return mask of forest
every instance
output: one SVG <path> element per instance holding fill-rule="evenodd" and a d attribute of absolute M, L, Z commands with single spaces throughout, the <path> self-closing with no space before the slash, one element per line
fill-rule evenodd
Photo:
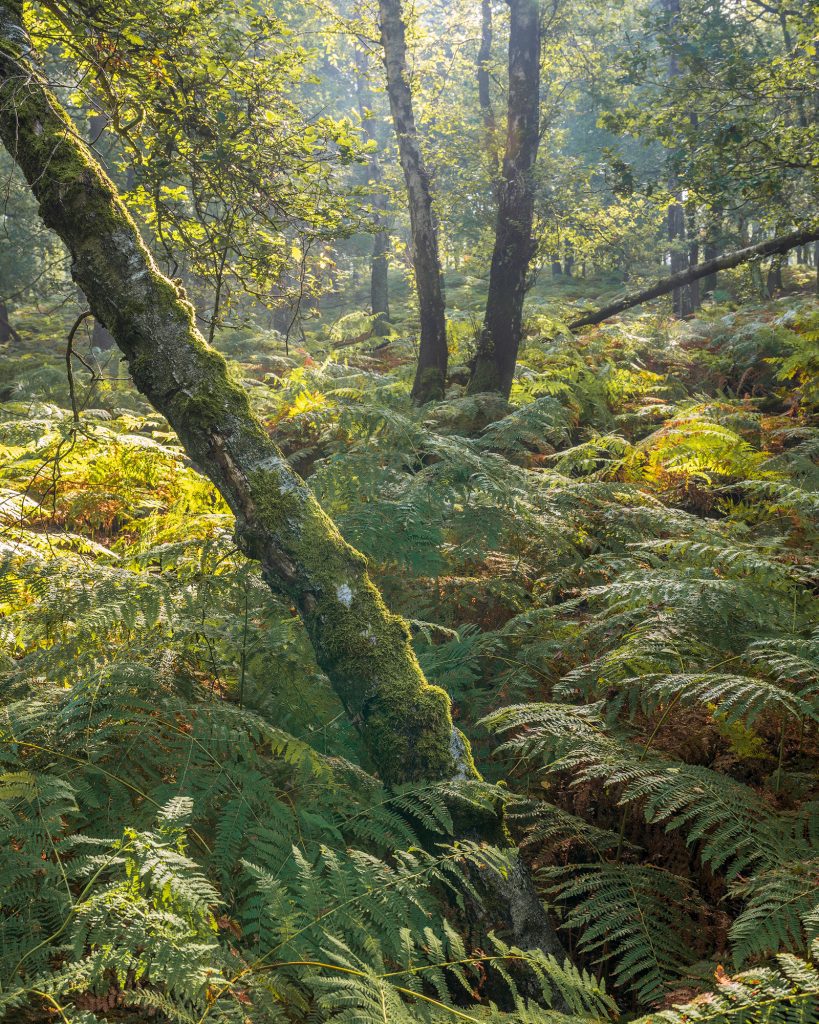
<path fill-rule="evenodd" d="M 40 1024 L 819 1024 L 819 5 L 798 0 L 0 0 L 0 1022 Z"/>

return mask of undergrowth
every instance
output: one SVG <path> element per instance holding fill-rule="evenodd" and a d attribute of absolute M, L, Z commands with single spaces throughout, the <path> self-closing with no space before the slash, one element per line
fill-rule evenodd
<path fill-rule="evenodd" d="M 365 552 L 391 607 L 410 618 L 421 666 L 450 693 L 489 782 L 383 789 L 287 604 L 275 600 L 233 545 L 231 517 L 216 493 L 187 463 L 166 425 L 141 403 L 110 356 L 91 385 L 79 371 L 79 422 L 69 409 L 63 362 L 41 335 L 1 359 L 0 518 L 2 636 L 0 1010 L 8 1020 L 304 1021 L 599 1020 L 646 1014 L 652 1022 L 817 1020 L 819 817 L 817 729 L 819 669 L 816 587 L 819 313 L 804 299 L 734 313 L 717 307 L 674 327 L 648 314 L 571 339 L 533 316 L 508 415 L 475 432 L 467 429 L 474 410 L 453 384 L 446 406 L 417 411 L 408 406 L 408 367 L 399 342 L 376 359 L 354 346 L 284 360 L 254 335 L 226 340 L 258 411 L 349 541 Z M 567 962 L 512 949 L 501 934 L 476 948 L 463 925 L 475 871 L 506 870 L 504 852 L 453 840 L 450 787 L 474 803 L 505 795 L 509 820 L 564 940 Z"/>

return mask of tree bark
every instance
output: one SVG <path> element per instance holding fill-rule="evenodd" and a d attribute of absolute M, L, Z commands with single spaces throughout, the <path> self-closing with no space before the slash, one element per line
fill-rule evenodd
<path fill-rule="evenodd" d="M 136 386 L 170 423 L 195 466 L 213 481 L 235 514 L 237 543 L 248 556 L 259 561 L 270 588 L 290 598 L 305 624 L 318 660 L 361 734 L 374 765 L 386 782 L 453 777 L 464 744 L 453 730 L 448 695 L 426 682 L 412 650 L 406 622 L 388 611 L 368 574 L 364 557 L 347 544 L 253 414 L 243 387 L 230 376 L 224 359 L 206 343 L 195 326 L 194 313 L 183 292 L 159 272 L 114 187 L 77 134 L 31 57 L 30 45 L 22 27 L 22 0 L 0 0 L 0 137 L 39 201 L 42 220 L 62 238 L 71 255 L 71 270 L 96 319 L 109 328 L 128 361 Z M 462 770 L 473 772 L 467 753 L 460 757 Z"/>
<path fill-rule="evenodd" d="M 535 247 L 532 235 L 534 200 L 533 172 L 539 144 L 540 28 L 538 0 L 508 0 L 510 11 L 510 30 L 508 60 L 509 88 L 507 118 L 507 139 L 499 188 L 495 238 L 485 316 L 472 372 L 467 388 L 468 395 L 492 390 L 509 396 L 520 339 L 527 272 Z"/>
<path fill-rule="evenodd" d="M 0 344 L 7 344 L 13 337 L 19 342 L 19 337 L 13 329 L 10 322 L 8 309 L 5 301 L 0 300 Z"/>
<path fill-rule="evenodd" d="M 407 191 L 411 226 L 412 256 L 420 318 L 420 349 L 412 396 L 414 401 L 420 404 L 443 397 L 448 357 L 442 275 L 436 226 L 433 214 L 429 177 L 420 148 L 407 69 L 405 27 L 402 18 L 401 0 L 379 0 L 380 26 L 385 58 L 387 89 Z"/>
<path fill-rule="evenodd" d="M 374 147 L 367 166 L 368 184 L 375 187 L 371 202 L 375 227 L 370 268 L 370 306 L 373 317 L 373 333 L 382 338 L 390 333 L 389 285 L 388 276 L 390 243 L 388 229 L 388 204 L 383 185 L 383 177 L 378 151 L 379 140 L 375 129 L 368 80 L 367 54 L 363 49 L 356 47 L 356 89 L 360 116 L 366 138 Z"/>
<path fill-rule="evenodd" d="M 696 203 L 688 202 L 686 209 L 686 230 L 689 243 L 688 250 L 688 267 L 695 267 L 699 261 L 700 252 L 697 221 Z M 695 278 L 687 287 L 690 311 L 694 312 L 701 307 L 700 280 Z M 697 120 L 692 114 L 692 123 Z"/>
<path fill-rule="evenodd" d="M 95 319 L 93 324 L 92 333 L 92 346 L 104 351 L 107 351 L 115 347 L 115 341 L 111 334 L 99 321 Z"/>
<path fill-rule="evenodd" d="M 815 223 L 785 235 L 765 241 L 699 264 L 679 273 L 660 280 L 646 288 L 631 294 L 595 311 L 584 314 L 568 324 L 569 330 L 576 331 L 583 327 L 598 324 L 609 318 L 652 299 L 669 293 L 692 282 L 751 261 L 778 254 L 783 254 L 798 246 L 819 239 L 819 224 Z"/>
<path fill-rule="evenodd" d="M 718 241 L 721 232 L 722 218 L 722 210 L 718 208 L 710 210 L 706 217 L 705 226 L 705 239 L 703 245 L 703 258 L 706 263 L 711 262 L 718 257 L 720 248 Z M 716 273 L 711 273 L 701 279 L 701 290 L 703 294 L 713 293 L 716 289 L 718 282 Z"/>
<path fill-rule="evenodd" d="M 491 100 L 489 67 L 492 53 L 493 29 L 492 0 L 481 0 L 481 37 L 477 60 L 477 76 L 478 97 L 484 132 L 484 142 L 487 157 L 493 176 L 497 175 L 498 159 L 495 142 L 496 122 Z"/>
<path fill-rule="evenodd" d="M 705 294 L 711 294 L 717 289 L 718 281 L 716 272 L 705 276 L 702 280 L 702 292 Z M 707 264 L 717 258 L 719 249 L 715 242 L 706 242 L 703 247 L 704 260 Z"/>
<path fill-rule="evenodd" d="M 782 272 L 782 256 L 775 256 L 772 260 L 768 272 L 766 282 L 766 287 L 769 297 L 773 298 L 784 290 L 784 286 Z"/>
<path fill-rule="evenodd" d="M 371 259 L 371 279 L 370 283 L 371 299 L 371 310 L 374 317 L 373 328 L 375 336 L 384 337 L 390 333 L 389 283 L 388 276 L 390 243 L 388 231 L 380 230 L 373 235 L 373 247 Z"/>
<path fill-rule="evenodd" d="M 691 264 L 691 254 L 690 247 L 686 245 L 687 231 L 686 214 L 676 172 L 672 171 L 669 177 L 669 189 L 673 198 L 667 212 L 667 234 L 669 245 L 670 267 L 672 275 L 682 272 Z M 698 296 L 686 285 L 674 289 L 672 293 L 672 306 L 675 316 L 682 317 L 690 315 L 699 304 Z M 676 31 L 676 26 L 680 13 L 680 0 L 663 0 L 663 6 L 670 22 L 669 29 Z M 676 54 L 672 51 L 669 57 L 668 74 L 671 80 L 679 76 L 680 72 Z"/>
<path fill-rule="evenodd" d="M 675 275 L 680 273 L 688 267 L 688 256 L 685 247 L 685 221 L 683 207 L 675 191 L 675 199 L 670 205 L 667 212 L 667 236 L 669 244 L 669 258 L 671 274 Z M 675 316 L 680 317 L 685 316 L 689 311 L 684 290 L 682 286 L 673 289 L 672 296 L 672 308 Z M 672 180 L 671 185 L 672 191 L 676 190 L 676 183 Z"/>

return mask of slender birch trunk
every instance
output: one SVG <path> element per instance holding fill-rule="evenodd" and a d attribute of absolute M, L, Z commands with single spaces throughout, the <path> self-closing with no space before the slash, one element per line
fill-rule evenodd
<path fill-rule="evenodd" d="M 436 225 L 433 212 L 429 177 L 420 147 L 408 74 L 405 25 L 403 19 L 401 0 L 379 0 L 380 27 L 385 59 L 387 89 L 407 192 L 411 227 L 412 257 L 420 317 L 420 351 L 412 394 L 414 401 L 420 404 L 443 397 L 448 358 L 442 273 Z"/>

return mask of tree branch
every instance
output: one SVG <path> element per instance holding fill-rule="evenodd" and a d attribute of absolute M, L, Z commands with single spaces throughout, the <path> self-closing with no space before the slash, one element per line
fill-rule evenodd
<path fill-rule="evenodd" d="M 594 325 L 645 302 L 671 292 L 675 289 L 712 274 L 735 267 L 743 263 L 773 255 L 784 254 L 797 247 L 819 239 L 819 223 L 814 223 L 788 234 L 712 259 L 658 281 L 645 289 L 629 294 L 602 308 L 582 315 L 569 323 L 569 330 L 573 332 L 585 326 Z"/>

